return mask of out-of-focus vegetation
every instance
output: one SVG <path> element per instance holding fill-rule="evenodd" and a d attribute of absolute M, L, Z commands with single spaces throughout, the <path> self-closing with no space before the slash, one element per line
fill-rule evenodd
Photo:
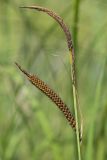
<path fill-rule="evenodd" d="M 82 159 L 85 160 L 107 160 L 107 149 L 106 145 L 107 141 L 107 59 L 107 0 L 87 0 L 77 1 L 78 5 L 75 5 L 76 0 L 70 1 L 72 0 L 64 1 L 66 0 L 52 1 L 32 0 L 28 1 L 18 0 L 0 0 L 0 160 L 20 160 L 24 159 L 29 160 L 77 160 L 77 154 L 75 134 L 67 122 L 62 114 L 52 102 L 44 95 L 30 84 L 23 75 L 19 72 L 14 63 L 16 60 L 20 64 L 27 70 L 32 73 L 36 74 L 58 93 L 70 108 L 73 113 L 73 107 L 72 88 L 70 76 L 70 71 L 69 56 L 67 46 L 64 35 L 57 23 L 56 23 L 49 17 L 45 14 L 36 11 L 20 9 L 19 6 L 37 4 L 50 8 L 58 13 L 62 16 L 64 20 L 68 25 L 72 33 L 74 39 L 76 52 L 76 64 L 78 88 L 81 109 L 83 116 L 84 128 L 83 141 L 81 145 Z M 76 14 L 78 18 L 75 20 Z"/>

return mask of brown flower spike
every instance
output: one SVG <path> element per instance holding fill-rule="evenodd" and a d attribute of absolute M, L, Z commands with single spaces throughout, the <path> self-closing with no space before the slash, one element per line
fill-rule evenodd
<path fill-rule="evenodd" d="M 67 42 L 69 50 L 73 49 L 73 45 L 72 41 L 71 34 L 66 24 L 64 23 L 62 18 L 54 12 L 53 11 L 43 7 L 39 6 L 22 6 L 21 8 L 35 9 L 39 11 L 45 12 L 46 13 L 57 21 L 63 30 L 66 36 L 67 40 Z"/>
<path fill-rule="evenodd" d="M 35 75 L 32 75 L 27 72 L 21 68 L 21 66 L 17 63 L 15 63 L 18 67 L 27 77 L 30 82 L 40 90 L 54 102 L 63 113 L 66 118 L 71 126 L 72 126 L 73 129 L 76 130 L 76 124 L 75 120 L 68 107 L 67 106 L 55 92 L 46 84 Z"/>

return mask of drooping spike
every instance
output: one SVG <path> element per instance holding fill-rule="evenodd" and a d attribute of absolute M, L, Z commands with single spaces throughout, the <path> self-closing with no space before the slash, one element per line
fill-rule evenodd
<path fill-rule="evenodd" d="M 71 34 L 68 27 L 67 26 L 64 22 L 62 18 L 54 12 L 46 8 L 39 6 L 21 6 L 20 8 L 35 9 L 39 11 L 45 12 L 46 13 L 57 21 L 63 30 L 66 36 L 68 47 L 70 52 L 72 52 L 72 61 L 74 61 L 74 51 L 72 39 Z"/>

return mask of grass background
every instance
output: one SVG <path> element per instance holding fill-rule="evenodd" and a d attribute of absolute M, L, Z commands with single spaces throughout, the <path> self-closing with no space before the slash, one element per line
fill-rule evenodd
<path fill-rule="evenodd" d="M 69 1 L 61 0 L 57 1 L 27 0 L 0 0 L 0 78 L 0 160 L 43 160 L 77 160 L 77 151 L 75 134 L 61 113 L 51 101 L 39 91 L 31 85 L 15 66 L 14 62 L 17 61 L 27 70 L 32 73 L 36 74 L 58 93 L 70 108 L 73 113 L 73 106 L 72 89 L 70 75 L 70 71 L 69 56 L 67 46 L 64 35 L 59 26 L 49 17 L 45 14 L 29 10 L 20 9 L 19 6 L 37 4 L 52 9 L 61 15 L 69 27 L 72 33 L 75 46 L 76 65 L 77 73 L 78 90 L 82 114 L 83 114 L 84 128 L 83 141 L 81 147 L 82 160 L 107 160 L 107 151 L 106 147 L 107 137 L 107 84 L 106 80 L 107 76 L 106 67 L 107 69 L 107 13 L 107 0 L 83 0 L 81 1 L 77 0 Z"/>

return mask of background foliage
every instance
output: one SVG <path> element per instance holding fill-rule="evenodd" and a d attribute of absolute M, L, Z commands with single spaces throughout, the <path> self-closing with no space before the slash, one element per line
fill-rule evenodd
<path fill-rule="evenodd" d="M 51 160 L 77 160 L 77 155 L 75 134 L 61 113 L 51 101 L 39 91 L 31 85 L 15 66 L 14 62 L 17 61 L 27 70 L 32 73 L 36 74 L 58 93 L 70 108 L 73 113 L 73 105 L 69 58 L 67 47 L 64 35 L 57 24 L 52 19 L 43 13 L 20 9 L 19 6 L 24 5 L 30 5 L 35 4 L 50 8 L 58 13 L 62 16 L 64 20 L 68 25 L 73 35 L 76 52 L 76 62 L 78 89 L 81 108 L 83 116 L 84 126 L 83 142 L 81 146 L 82 158 L 84 160 L 107 160 L 107 151 L 106 147 L 107 137 L 107 84 L 106 80 L 107 76 L 106 67 L 107 69 L 107 13 L 107 0 L 84 0 L 80 1 L 76 0 L 71 1 L 59 0 L 50 1 L 50 0 L 45 1 L 39 0 L 0 0 L 0 160 L 20 160 L 24 159 L 29 160 L 40 160 L 44 159 Z"/>

